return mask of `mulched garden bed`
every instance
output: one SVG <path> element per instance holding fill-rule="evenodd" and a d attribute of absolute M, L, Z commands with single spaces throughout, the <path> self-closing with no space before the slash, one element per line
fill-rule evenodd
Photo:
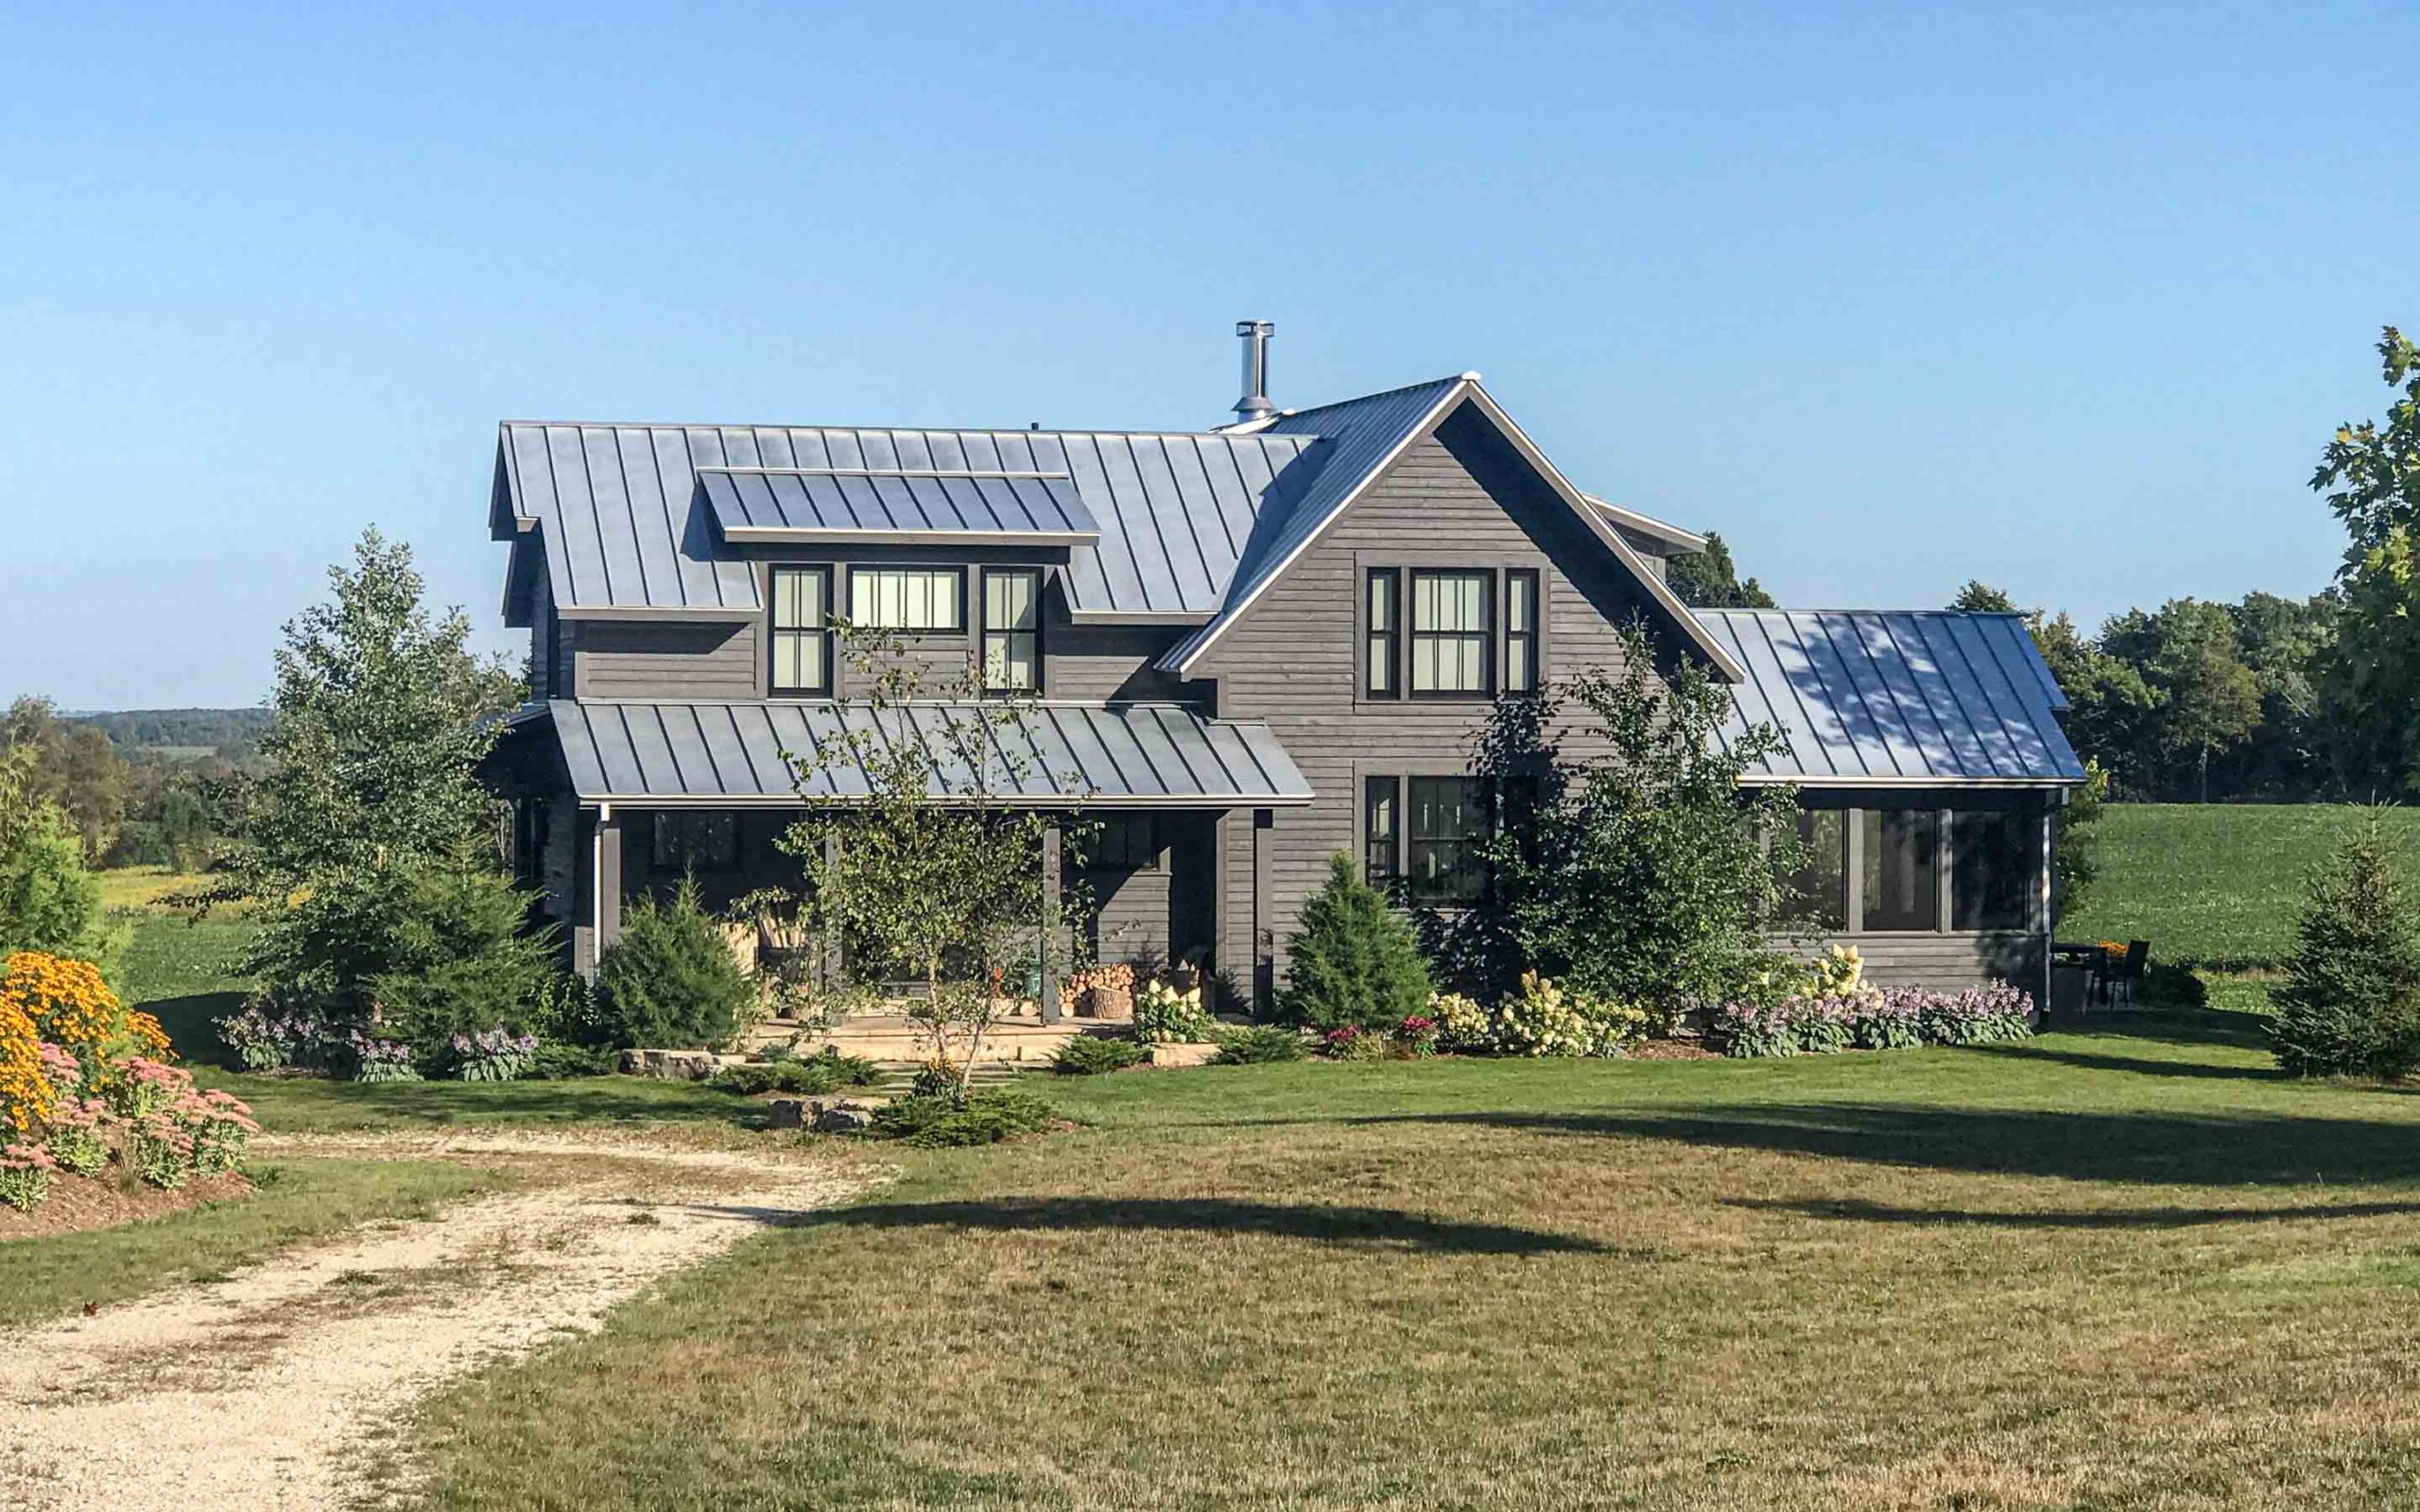
<path fill-rule="evenodd" d="M 113 1173 L 97 1178 L 78 1177 L 62 1173 L 54 1176 L 47 1200 L 26 1213 L 0 1205 L 0 1242 L 117 1227 L 130 1222 L 158 1217 L 206 1204 L 235 1200 L 250 1195 L 255 1188 L 242 1174 L 233 1172 L 193 1179 L 177 1192 L 158 1190 L 129 1177 L 122 1186 Z"/>
<path fill-rule="evenodd" d="M 1722 1058 L 1697 1040 L 1649 1040 L 1625 1051 L 1626 1058 L 1649 1060 L 1691 1060 Z"/>

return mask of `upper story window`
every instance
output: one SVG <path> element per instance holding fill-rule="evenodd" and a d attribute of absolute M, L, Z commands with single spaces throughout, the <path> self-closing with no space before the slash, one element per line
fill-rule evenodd
<path fill-rule="evenodd" d="M 986 691 L 1039 693 L 1043 682 L 1041 630 L 1042 573 L 1035 569 L 985 569 L 982 573 L 983 624 L 983 680 Z"/>
<path fill-rule="evenodd" d="M 1509 570 L 1505 579 L 1506 607 L 1505 621 L 1506 658 L 1505 685 L 1508 692 L 1518 694 L 1536 693 L 1540 683 L 1539 647 L 1540 574 L 1534 569 Z"/>
<path fill-rule="evenodd" d="M 1483 571 L 1414 571 L 1410 573 L 1410 693 L 1415 696 L 1485 696 L 1493 690 L 1494 574 Z"/>
<path fill-rule="evenodd" d="M 831 576 L 829 568 L 775 567 L 771 576 L 772 601 L 770 690 L 775 695 L 827 696 L 832 693 L 832 638 L 829 627 Z"/>
<path fill-rule="evenodd" d="M 959 568 L 856 567 L 850 570 L 850 619 L 854 625 L 911 634 L 959 632 L 964 630 L 964 572 Z"/>
<path fill-rule="evenodd" d="M 1392 698 L 1400 696 L 1401 597 L 1401 572 L 1393 568 L 1374 568 L 1366 576 L 1364 680 L 1365 696 L 1374 698 Z"/>

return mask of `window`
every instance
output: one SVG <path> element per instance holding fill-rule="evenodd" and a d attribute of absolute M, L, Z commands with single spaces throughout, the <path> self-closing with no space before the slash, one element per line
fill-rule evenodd
<path fill-rule="evenodd" d="M 1519 694 L 1537 692 L 1540 683 L 1539 643 L 1540 576 L 1534 569 L 1515 569 L 1506 574 L 1506 687 L 1509 692 Z"/>
<path fill-rule="evenodd" d="M 1836 809 L 1801 810 L 1797 816 L 1797 833 L 1812 852 L 1806 866 L 1784 879 L 1790 897 L 1784 916 L 1829 929 L 1845 929 L 1847 916 L 1846 900 L 1846 811 Z"/>
<path fill-rule="evenodd" d="M 770 689 L 776 695 L 829 696 L 832 692 L 829 618 L 830 572 L 822 568 L 775 567 L 771 576 L 773 603 Z"/>
<path fill-rule="evenodd" d="M 1042 574 L 1034 569 L 985 569 L 982 574 L 983 602 L 983 672 L 985 688 L 990 691 L 1039 693 L 1042 684 L 1041 619 Z"/>
<path fill-rule="evenodd" d="M 1484 878 L 1477 850 L 1486 833 L 1480 782 L 1466 778 L 1413 778 L 1407 780 L 1407 875 L 1411 896 L 1429 902 L 1465 902 L 1478 898 Z"/>
<path fill-rule="evenodd" d="M 1399 875 L 1398 851 L 1401 833 L 1398 779 L 1391 776 L 1365 779 L 1363 878 L 1374 885 L 1383 885 Z"/>
<path fill-rule="evenodd" d="M 1410 690 L 1415 696 L 1485 696 L 1491 690 L 1493 575 L 1486 572 L 1444 572 L 1416 571 L 1411 574 Z"/>
<path fill-rule="evenodd" d="M 551 830 L 551 810 L 544 799 L 523 799 L 511 802 L 515 879 L 527 886 L 543 884 Z"/>
<path fill-rule="evenodd" d="M 1366 581 L 1365 694 L 1372 698 L 1399 697 L 1401 623 L 1401 573 L 1395 568 L 1370 569 Z"/>
<path fill-rule="evenodd" d="M 957 568 L 854 568 L 850 575 L 850 619 L 857 626 L 912 633 L 938 633 L 964 630 L 963 572 Z"/>
<path fill-rule="evenodd" d="M 1939 816 L 1932 810 L 1863 810 L 1863 929 L 1870 931 L 1933 931 L 1939 926 L 1938 850 Z"/>
<path fill-rule="evenodd" d="M 1160 852 L 1154 821 L 1150 816 L 1116 816 L 1101 820 L 1085 863 L 1088 868 L 1122 870 L 1157 870 L 1160 865 Z"/>
<path fill-rule="evenodd" d="M 2024 929 L 2036 879 L 2026 816 L 2008 811 L 1970 811 L 1952 814 L 1952 929 L 1960 930 Z"/>
<path fill-rule="evenodd" d="M 659 813 L 653 816 L 651 861 L 655 871 L 671 873 L 731 871 L 737 868 L 737 838 L 735 815 L 727 812 Z"/>

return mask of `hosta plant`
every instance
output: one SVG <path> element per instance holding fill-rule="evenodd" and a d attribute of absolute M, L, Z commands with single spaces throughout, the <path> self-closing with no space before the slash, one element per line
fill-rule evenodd
<path fill-rule="evenodd" d="M 389 1083 L 418 1081 L 422 1079 L 410 1046 L 401 1041 L 370 1036 L 357 1030 L 350 1037 L 349 1055 L 354 1080 L 367 1083 Z"/>
<path fill-rule="evenodd" d="M 514 1034 L 500 1026 L 471 1035 L 452 1035 L 448 1046 L 455 1077 L 465 1082 L 510 1082 L 527 1074 L 534 1064 L 540 1043 L 533 1035 Z"/>

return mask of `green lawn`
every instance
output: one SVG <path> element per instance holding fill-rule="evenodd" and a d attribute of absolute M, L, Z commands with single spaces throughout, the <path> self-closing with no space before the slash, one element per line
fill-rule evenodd
<path fill-rule="evenodd" d="M 2169 1508 L 2386 1504 L 2409 1496 L 2420 1457 L 2420 1096 L 2277 1078 L 2251 1016 L 2203 1012 L 2007 1047 L 1748 1062 L 1316 1064 L 1126 1074 L 1046 1088 L 1091 1127 L 1007 1148 L 904 1158 L 904 1183 L 862 1205 L 803 1217 L 617 1314 L 605 1332 L 486 1373 L 439 1397 L 409 1433 L 428 1452 L 430 1508 L 1045 1507 L 1048 1508 L 2023 1507 Z"/>
<path fill-rule="evenodd" d="M 2200 962 L 2229 968 L 2273 966 L 2290 949 L 2306 877 L 2330 853 L 2357 809 L 2333 805 L 2199 805 L 2110 804 L 2100 822 L 2101 874 L 2084 905 L 2060 920 L 2062 939 L 2148 938 L 2161 960 Z M 2404 841 L 2415 885 L 2420 885 L 2420 810 L 2390 810 L 2389 823 Z"/>
<path fill-rule="evenodd" d="M 236 1264 L 285 1245 L 379 1219 L 428 1217 L 440 1202 L 496 1187 L 500 1178 L 460 1165 L 293 1158 L 255 1163 L 252 1173 L 261 1190 L 240 1201 L 214 1204 L 105 1230 L 13 1241 L 0 1246 L 0 1329 L 73 1312 L 85 1302 L 106 1305 L 178 1282 L 212 1280 Z"/>

